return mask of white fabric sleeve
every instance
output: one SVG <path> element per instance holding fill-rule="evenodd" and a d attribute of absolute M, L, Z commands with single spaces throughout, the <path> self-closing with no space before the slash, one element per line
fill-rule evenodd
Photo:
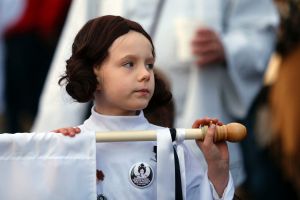
<path fill-rule="evenodd" d="M 187 200 L 213 200 L 217 199 L 228 200 L 232 200 L 232 199 L 234 195 L 234 189 L 235 191 L 233 180 L 231 173 L 230 171 L 229 173 L 229 178 L 227 186 L 224 191 L 221 199 L 219 197 L 212 184 L 208 178 L 207 169 L 207 165 L 205 161 L 201 162 L 198 161 L 195 156 L 190 150 L 191 149 L 186 148 L 185 158 L 186 166 L 186 173 L 187 193 L 186 191 L 187 196 Z"/>
<path fill-rule="evenodd" d="M 201 184 L 200 191 L 200 198 L 198 199 L 213 200 L 232 200 L 234 195 L 234 187 L 232 179 L 231 174 L 230 174 L 228 183 L 226 188 L 225 189 L 221 198 L 218 195 L 214 187 L 208 178 L 207 171 L 206 171 Z"/>
<path fill-rule="evenodd" d="M 46 131 L 68 126 L 74 126 L 83 122 L 87 108 L 87 104 L 74 102 L 66 92 L 64 87 L 59 86 L 58 81 L 59 79 L 64 73 L 67 60 L 71 54 L 71 47 L 74 39 L 77 33 L 87 20 L 86 8 L 87 4 L 84 0 L 74 0 L 72 3 L 57 48 L 45 82 L 43 91 L 40 99 L 38 111 L 32 130 L 35 131 Z"/>
<path fill-rule="evenodd" d="M 226 104 L 224 105 L 228 105 L 229 112 L 235 117 L 241 118 L 245 116 L 253 100 L 262 86 L 263 82 L 264 73 L 266 69 L 271 55 L 273 51 L 276 37 L 276 32 L 279 20 L 277 11 L 272 1 L 273 0 L 245 0 L 241 1 L 232 1 L 227 14 L 228 20 L 224 22 L 226 29 L 222 36 L 226 57 L 228 73 L 224 78 L 225 79 L 223 87 Z"/>
<path fill-rule="evenodd" d="M 233 179 L 231 174 L 229 171 L 229 180 L 227 186 L 224 191 L 222 197 L 219 197 L 219 196 L 216 191 L 212 183 L 209 180 L 211 190 L 212 190 L 213 195 L 213 199 L 216 200 L 228 200 L 226 199 L 232 200 L 233 198 L 235 189 L 234 188 Z M 207 173 L 206 174 L 207 176 Z"/>

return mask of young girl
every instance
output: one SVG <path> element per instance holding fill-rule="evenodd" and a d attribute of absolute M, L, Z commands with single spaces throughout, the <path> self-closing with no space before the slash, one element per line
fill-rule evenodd
<path fill-rule="evenodd" d="M 155 59 L 155 51 L 151 38 L 138 23 L 116 16 L 104 16 L 88 21 L 75 37 L 72 49 L 72 54 L 67 63 L 65 75 L 60 79 L 60 83 L 65 82 L 67 91 L 77 102 L 86 102 L 94 99 L 94 105 L 91 111 L 91 116 L 79 127 L 81 131 L 145 130 L 150 130 L 163 128 L 149 123 L 144 116 L 143 109 L 155 109 L 155 105 L 162 105 L 170 101 L 171 95 L 164 86 L 162 81 L 155 77 L 153 70 Z M 129 142 L 97 143 L 97 190 L 99 199 L 156 199 L 156 163 L 153 149 L 155 142 Z M 215 125 L 211 125 L 204 142 L 196 141 L 203 153 L 208 165 L 207 172 L 198 164 L 189 149 L 185 148 L 186 199 L 232 199 L 234 191 L 232 180 L 229 170 L 229 156 L 226 142 L 213 143 L 213 138 L 215 131 Z M 221 124 L 218 120 L 206 118 L 195 122 L 192 128 L 197 128 L 201 125 L 205 125 L 210 123 Z M 55 132 L 61 132 L 73 136 L 78 129 L 72 130 L 60 129 Z M 176 199 L 182 199 L 176 195 Z"/>

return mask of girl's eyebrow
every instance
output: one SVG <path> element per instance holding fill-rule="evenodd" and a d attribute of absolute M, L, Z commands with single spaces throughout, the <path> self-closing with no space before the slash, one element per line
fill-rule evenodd
<path fill-rule="evenodd" d="M 138 59 L 138 56 L 131 54 L 127 54 L 129 55 L 126 55 L 120 58 L 120 60 L 133 59 Z M 152 55 L 151 57 L 147 57 L 146 60 L 148 62 L 154 62 L 155 60 L 155 59 Z"/>
<path fill-rule="evenodd" d="M 154 57 L 150 57 L 145 60 L 148 62 L 155 62 L 155 58 Z"/>
<path fill-rule="evenodd" d="M 120 58 L 121 60 L 128 59 L 135 59 L 138 57 L 136 56 L 131 54 L 127 54 L 129 55 L 126 55 Z"/>

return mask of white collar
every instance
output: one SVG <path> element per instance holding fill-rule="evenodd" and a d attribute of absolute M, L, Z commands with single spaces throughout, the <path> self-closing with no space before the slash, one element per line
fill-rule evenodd
<path fill-rule="evenodd" d="M 105 115 L 97 113 L 93 107 L 91 110 L 91 116 L 84 123 L 85 126 L 89 129 L 91 129 L 97 131 L 107 131 L 128 130 L 144 130 L 149 129 L 150 124 L 146 118 L 145 119 L 143 111 L 140 111 L 139 115 L 131 116 L 119 116 Z"/>

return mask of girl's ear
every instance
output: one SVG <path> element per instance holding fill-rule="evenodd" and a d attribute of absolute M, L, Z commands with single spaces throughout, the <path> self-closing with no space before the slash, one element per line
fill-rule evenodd
<path fill-rule="evenodd" d="M 100 67 L 96 66 L 93 68 L 93 70 L 95 75 L 98 83 L 97 86 L 96 90 L 99 91 L 101 90 L 101 84 L 100 71 Z"/>

